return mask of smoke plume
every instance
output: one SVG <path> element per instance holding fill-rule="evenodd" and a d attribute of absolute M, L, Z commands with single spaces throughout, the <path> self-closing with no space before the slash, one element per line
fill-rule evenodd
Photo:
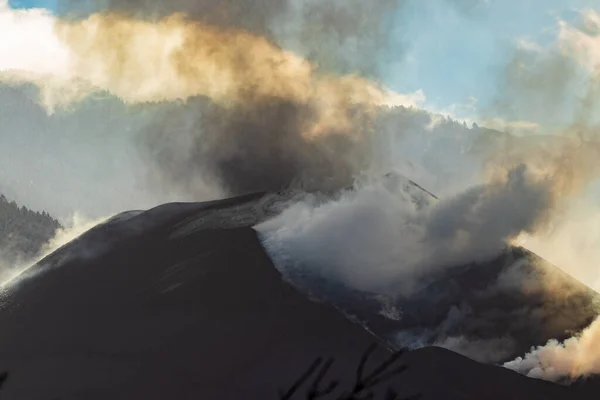
<path fill-rule="evenodd" d="M 545 186 L 532 182 L 525 166 L 522 165 L 510 171 L 504 180 L 474 187 L 454 197 L 437 201 L 399 176 L 360 185 L 357 190 L 344 193 L 340 198 L 324 202 L 311 198 L 293 205 L 273 220 L 257 226 L 257 230 L 265 236 L 265 244 L 271 255 L 286 273 L 307 270 L 341 282 L 355 289 L 376 293 L 409 295 L 444 269 L 469 263 L 486 261 L 498 255 L 505 247 L 506 242 L 518 236 L 521 232 L 534 231 L 547 209 L 548 194 Z"/>
<path fill-rule="evenodd" d="M 4 68 L 0 79 L 14 83 L 34 83 L 39 86 L 43 103 L 51 112 L 58 107 L 76 107 L 77 102 L 94 93 L 108 93 L 131 105 L 145 105 L 156 110 L 160 117 L 150 120 L 141 139 L 146 153 L 171 185 L 189 186 L 200 174 L 204 183 L 219 187 L 227 194 L 279 189 L 293 185 L 325 190 L 349 184 L 369 156 L 368 135 L 372 132 L 375 115 L 381 107 L 401 104 L 414 105 L 423 99 L 420 93 L 406 96 L 391 92 L 376 82 L 355 74 L 337 75 L 282 47 L 254 25 L 252 15 L 261 13 L 254 9 L 246 19 L 238 16 L 236 7 L 225 8 L 226 19 L 207 22 L 211 12 L 196 20 L 194 11 L 150 19 L 111 10 L 90 15 L 82 19 L 57 19 L 54 23 L 53 45 L 55 49 L 52 69 L 40 68 L 34 62 L 13 68 Z M 22 18 L 41 18 L 47 26 L 52 16 L 23 13 Z M 345 25 L 344 39 L 352 36 L 351 25 Z M 237 27 L 238 19 L 249 22 L 250 26 Z M 383 12 L 376 6 L 373 12 L 378 15 Z"/>
<path fill-rule="evenodd" d="M 596 319 L 592 324 L 578 335 L 566 340 L 562 343 L 556 340 L 551 340 L 544 346 L 537 347 L 523 357 L 507 363 L 503 366 L 514 370 L 530 377 L 554 381 L 566 378 L 571 380 L 600 373 L 600 354 L 598 344 L 600 340 L 600 319 Z"/>
<path fill-rule="evenodd" d="M 83 18 L 95 13 L 113 12 L 140 20 L 154 21 L 180 13 L 185 15 L 190 19 L 222 29 L 236 28 L 256 34 L 289 49 L 321 67 L 337 73 L 359 73 L 363 75 L 376 76 L 378 67 L 376 59 L 390 49 L 391 40 L 388 35 L 394 24 L 392 16 L 403 7 L 405 0 L 376 0 L 368 3 L 358 0 L 336 0 L 324 2 L 316 0 L 256 0 L 252 1 L 234 0 L 171 0 L 92 0 L 84 1 L 60 0 L 59 5 L 68 16 Z M 394 51 L 398 51 L 398 43 L 394 42 Z"/>
<path fill-rule="evenodd" d="M 26 271 L 31 267 L 52 253 L 102 222 L 105 222 L 108 218 L 91 219 L 75 212 L 64 226 L 57 229 L 52 237 L 43 245 L 38 254 L 33 257 L 23 255 L 16 260 L 12 259 L 8 262 L 4 260 L 0 251 L 0 286 L 11 285 L 18 284 L 19 279 L 27 275 L 29 276 Z"/>
<path fill-rule="evenodd" d="M 490 161 L 491 170 L 498 166 L 526 161 L 533 173 L 544 177 L 549 186 L 550 211 L 543 226 L 532 234 L 522 233 L 518 241 L 598 290 L 597 259 L 597 242 L 600 237 L 595 231 L 595 196 L 589 187 L 599 179 L 597 164 L 600 154 L 600 140 L 597 113 L 600 104 L 598 95 L 600 55 L 600 18 L 594 10 L 583 10 L 579 26 L 559 20 L 556 48 L 546 49 L 536 46 L 519 49 L 507 70 L 496 108 L 510 118 L 519 118 L 525 114 L 543 123 L 546 131 L 550 130 L 557 136 L 512 139 L 500 151 L 496 151 Z M 573 337 L 564 341 L 552 340 L 545 345 L 533 348 L 530 353 L 504 365 L 509 368 L 532 377 L 555 381 L 565 379 L 570 380 L 599 373 L 600 354 L 594 350 L 600 342 L 599 323 L 597 319 L 587 328 Z M 563 289 L 559 287 L 551 292 L 559 299 Z"/>
<path fill-rule="evenodd" d="M 600 149 L 593 111 L 596 107 L 597 77 L 595 73 L 584 75 L 585 86 L 577 86 L 581 65 L 567 49 L 577 49 L 564 33 L 568 27 L 563 24 L 557 48 L 548 55 L 519 49 L 507 69 L 494 109 L 494 115 L 501 115 L 504 126 L 535 127 L 536 132 L 546 132 L 545 136 L 518 136 L 497 134 L 492 142 L 475 143 L 487 152 L 481 183 L 424 207 L 421 200 L 406 194 L 406 186 L 395 187 L 379 184 L 360 185 L 356 192 L 342 194 L 340 198 L 329 201 L 309 200 L 293 206 L 276 219 L 256 227 L 264 236 L 266 246 L 279 268 L 293 279 L 309 274 L 317 274 L 363 292 L 410 296 L 448 268 L 475 262 L 485 262 L 497 256 L 507 243 L 520 243 L 528 237 L 544 238 L 556 233 L 575 203 L 599 176 L 596 167 Z M 477 359 L 487 360 L 484 353 L 506 355 L 513 351 L 510 338 L 501 337 L 494 340 L 479 341 L 464 337 L 441 338 L 440 344 L 460 350 Z M 534 292 L 544 303 L 553 304 L 572 294 L 563 285 L 564 277 L 541 274 L 543 279 L 535 284 L 520 277 L 516 292 L 526 295 Z M 568 113 L 570 123 L 550 130 L 556 115 Z M 564 104 L 563 98 L 583 94 L 579 100 Z M 550 324 L 565 325 L 560 315 Z M 502 275 L 498 285 L 515 278 Z M 575 267 L 567 265 L 560 266 L 571 272 Z"/>
<path fill-rule="evenodd" d="M 75 213 L 64 227 L 57 229 L 54 235 L 46 244 L 43 248 L 39 258 L 42 259 L 56 250 L 80 236 L 87 231 L 109 219 L 110 218 L 98 218 L 91 219 L 78 213 Z"/>

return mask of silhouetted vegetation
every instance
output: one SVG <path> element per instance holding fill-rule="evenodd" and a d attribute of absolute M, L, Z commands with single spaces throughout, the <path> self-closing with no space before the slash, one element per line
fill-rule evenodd
<path fill-rule="evenodd" d="M 46 212 L 37 212 L 30 210 L 23 206 L 19 206 L 13 201 L 9 201 L 4 195 L 0 195 L 0 255 L 5 263 L 15 262 L 21 259 L 29 259 L 38 255 L 44 244 L 54 236 L 55 232 L 60 226 L 59 222 L 53 218 Z"/>
<path fill-rule="evenodd" d="M 361 400 L 374 399 L 374 388 L 383 384 L 406 370 L 406 366 L 396 364 L 404 352 L 400 351 L 394 353 L 387 359 L 377 366 L 369 373 L 365 373 L 367 361 L 376 348 L 376 345 L 372 345 L 363 354 L 358 365 L 354 383 L 350 388 L 339 390 L 341 382 L 336 379 L 323 383 L 335 359 L 330 357 L 324 363 L 322 358 L 317 358 L 309 367 L 292 385 L 288 390 L 280 391 L 279 400 L 292 400 L 296 394 L 296 399 L 304 399 L 308 400 L 323 399 L 330 394 L 334 400 Z M 388 388 L 384 400 L 416 400 L 421 398 L 420 394 L 408 397 L 400 398 L 394 389 Z"/>
<path fill-rule="evenodd" d="M 365 373 L 367 361 L 370 356 L 376 349 L 376 345 L 371 345 L 362 356 L 357 369 L 354 383 L 350 388 L 337 394 L 335 393 L 340 387 L 340 380 L 332 380 L 325 384 L 324 381 L 331 367 L 334 363 L 334 358 L 329 358 L 324 363 L 322 358 L 317 358 L 293 385 L 286 391 L 280 391 L 279 400 L 292 400 L 297 393 L 297 399 L 304 399 L 308 400 L 323 399 L 327 396 L 333 395 L 332 399 L 339 400 L 374 400 L 374 395 L 372 390 L 406 370 L 406 366 L 396 364 L 404 352 L 400 351 L 391 354 L 389 358 L 378 365 L 369 373 Z M 419 400 L 423 395 L 417 394 L 412 396 L 400 398 L 394 389 L 388 387 L 384 400 Z M 0 390 L 3 387 L 8 377 L 8 372 L 2 372 L 0 376 Z M 305 385 L 304 398 L 299 394 Z M 312 376 L 312 382 L 307 383 Z"/>

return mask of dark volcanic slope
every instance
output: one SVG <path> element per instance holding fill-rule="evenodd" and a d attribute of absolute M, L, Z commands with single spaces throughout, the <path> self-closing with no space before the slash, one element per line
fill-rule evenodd
<path fill-rule="evenodd" d="M 359 293 L 347 293 L 345 298 L 338 294 L 330 300 L 351 314 L 359 317 L 363 323 L 392 346 L 410 346 L 418 342 L 418 347 L 435 344 L 443 345 L 482 362 L 493 363 L 502 363 L 523 355 L 533 346 L 546 344 L 549 339 L 564 340 L 588 326 L 600 313 L 600 295 L 574 278 L 525 249 L 518 247 L 508 247 L 504 252 L 494 259 L 482 264 L 473 264 L 449 268 L 409 298 L 398 298 L 393 304 L 402 314 L 399 320 L 381 317 L 382 304 L 378 298 Z M 338 299 L 344 299 L 343 305 Z"/>
<path fill-rule="evenodd" d="M 338 358 L 332 375 L 352 379 L 358 356 L 375 338 L 327 305 L 311 302 L 282 280 L 261 247 L 255 233 L 248 225 L 267 214 L 274 198 L 246 197 L 216 203 L 167 205 L 144 213 L 126 213 L 93 230 L 36 265 L 29 277 L 4 291 L 0 313 L 0 365 L 12 372 L 2 394 L 2 399 L 145 399 L 277 399 L 277 388 L 290 385 L 317 355 L 332 355 Z M 407 354 L 409 370 L 393 384 L 406 395 L 421 391 L 427 399 L 573 399 L 576 391 L 544 382 L 529 379 L 507 370 L 479 364 L 446 350 L 431 348 Z"/>
<path fill-rule="evenodd" d="M 388 343 L 391 348 L 415 348 L 436 345 L 452 349 L 481 362 L 500 364 L 526 354 L 533 346 L 544 345 L 551 339 L 564 340 L 588 326 L 600 313 L 600 294 L 526 249 L 507 245 L 494 258 L 484 262 L 461 265 L 448 265 L 428 274 L 415 283 L 415 291 L 407 296 L 363 292 L 323 275 L 321 271 L 329 269 L 312 258 L 299 254 L 267 229 L 259 227 L 264 245 L 284 277 L 309 296 L 332 304 L 357 320 Z M 415 183 L 400 176 L 385 175 L 400 184 L 398 189 L 409 195 L 412 202 L 423 208 L 432 207 L 438 199 Z M 397 267 L 402 268 L 400 259 Z"/>

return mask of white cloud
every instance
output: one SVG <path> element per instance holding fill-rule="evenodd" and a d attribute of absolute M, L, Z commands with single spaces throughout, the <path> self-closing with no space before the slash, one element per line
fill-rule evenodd
<path fill-rule="evenodd" d="M 595 321 L 579 335 L 568 339 L 562 343 L 556 340 L 551 340 L 544 346 L 537 347 L 526 355 L 505 364 L 504 366 L 533 378 L 555 381 L 564 378 L 572 379 L 600 373 L 600 318 Z"/>
<path fill-rule="evenodd" d="M 534 41 L 528 38 L 523 37 L 525 38 L 519 38 L 517 41 L 517 48 L 523 50 L 533 52 L 539 52 L 543 51 L 543 49 L 541 45 Z"/>
<path fill-rule="evenodd" d="M 418 107 L 426 100 L 422 90 L 407 94 L 397 93 L 372 81 L 352 75 L 338 77 L 318 75 L 309 61 L 289 51 L 282 49 L 259 36 L 239 31 L 226 31 L 199 23 L 188 23 L 182 16 L 171 16 L 155 23 L 97 14 L 76 23 L 67 23 L 43 9 L 13 10 L 6 0 L 0 0 L 0 81 L 11 84 L 34 83 L 40 88 L 42 104 L 49 110 L 73 103 L 94 92 L 106 91 L 130 103 L 185 100 L 197 96 L 207 96 L 217 103 L 230 104 L 241 101 L 247 86 L 255 82 L 254 89 L 256 95 L 292 97 L 299 101 L 317 101 L 331 109 L 350 99 L 353 103 L 394 106 Z M 252 54 L 241 71 L 236 62 L 248 53 Z M 327 116 L 340 124 L 337 111 L 332 109 Z M 111 41 L 120 42 L 116 49 L 105 44 Z"/>
<path fill-rule="evenodd" d="M 426 99 L 425 94 L 423 90 L 418 90 L 412 93 L 404 94 L 398 93 L 388 90 L 387 93 L 387 100 L 380 105 L 390 106 L 421 107 L 425 103 Z"/>
<path fill-rule="evenodd" d="M 478 99 L 473 96 L 469 96 L 464 103 L 455 103 L 443 108 L 427 107 L 427 109 L 432 115 L 431 121 L 426 127 L 427 131 L 431 131 L 435 128 L 447 118 L 466 123 L 470 125 L 477 119 L 473 116 L 477 114 Z"/>
<path fill-rule="evenodd" d="M 493 129 L 518 135 L 534 133 L 538 133 L 541 127 L 539 123 L 528 121 L 515 121 L 507 120 L 500 118 L 493 118 L 482 121 L 481 125 L 489 129 Z"/>
<path fill-rule="evenodd" d="M 70 58 L 69 50 L 59 39 L 54 29 L 55 23 L 55 17 L 46 10 L 40 9 L 14 10 L 10 7 L 7 0 L 0 0 L 0 54 L 0 73 L 21 71 L 28 74 L 51 75 L 59 77 L 67 77 L 69 68 Z"/>
<path fill-rule="evenodd" d="M 559 45 L 562 52 L 566 55 L 574 58 L 591 71 L 594 71 L 600 64 L 600 14 L 593 9 L 588 9 L 581 12 L 582 18 L 582 26 L 578 27 L 572 25 L 563 20 L 559 21 Z"/>

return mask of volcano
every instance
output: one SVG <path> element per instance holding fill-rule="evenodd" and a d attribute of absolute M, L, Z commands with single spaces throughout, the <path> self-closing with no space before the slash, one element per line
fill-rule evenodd
<path fill-rule="evenodd" d="M 543 291 L 517 299 L 531 309 L 550 307 L 542 325 L 528 319 L 514 320 L 517 301 L 501 290 L 482 296 L 476 288 L 485 286 L 518 260 L 536 256 L 522 249 L 511 248 L 488 267 L 470 265 L 453 269 L 451 274 L 432 281 L 413 299 L 398 299 L 404 318 L 392 319 L 381 314 L 381 302 L 367 296 L 340 290 L 338 296 L 309 297 L 299 285 L 291 283 L 276 269 L 253 226 L 278 213 L 296 194 L 289 192 L 253 194 L 214 202 L 168 204 L 146 211 L 132 211 L 117 215 L 46 257 L 2 289 L 0 315 L 0 367 L 10 372 L 1 393 L 3 399 L 279 399 L 319 356 L 335 358 L 328 374 L 351 387 L 361 355 L 373 342 L 379 345 L 372 362 L 386 360 L 392 349 L 404 346 L 397 338 L 403 333 L 441 325 L 453 308 L 461 311 L 461 304 L 469 304 L 470 312 L 464 312 L 448 330 L 484 340 L 490 332 L 481 321 L 484 309 L 505 316 L 483 321 L 513 336 L 516 350 L 539 343 L 555 334 L 582 328 L 593 314 L 577 312 L 578 318 L 567 318 L 569 311 L 597 301 L 597 294 L 564 274 L 560 281 L 573 288 L 573 297 L 557 308 L 544 303 Z M 597 389 L 593 382 L 567 387 L 525 377 L 504 368 L 482 364 L 457 353 L 438 347 L 425 347 L 405 353 L 400 360 L 408 369 L 374 390 L 375 398 L 383 398 L 388 386 L 403 396 L 421 395 L 423 399 L 558 399 L 591 398 Z M 512 324 L 502 325 L 503 318 L 513 318 Z M 300 392 L 291 399 L 308 399 Z M 434 344 L 434 338 L 427 338 L 424 344 Z M 527 270 L 528 262 L 517 265 Z M 340 398 L 333 392 L 328 398 Z"/>

